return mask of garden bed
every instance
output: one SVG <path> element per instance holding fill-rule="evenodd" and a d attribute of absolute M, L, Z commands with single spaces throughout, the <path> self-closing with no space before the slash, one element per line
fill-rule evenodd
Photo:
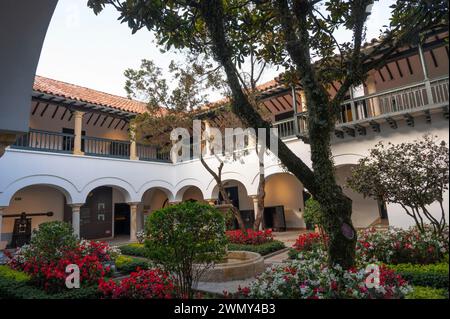
<path fill-rule="evenodd" d="M 283 242 L 275 240 L 272 241 L 260 244 L 234 244 L 232 243 L 228 244 L 228 250 L 233 251 L 246 251 L 258 253 L 263 256 L 285 249 L 285 246 Z"/>

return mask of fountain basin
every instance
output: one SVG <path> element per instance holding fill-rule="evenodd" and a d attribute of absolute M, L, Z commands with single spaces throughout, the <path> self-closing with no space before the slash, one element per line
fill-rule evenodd
<path fill-rule="evenodd" d="M 264 261 L 263 257 L 257 253 L 245 251 L 229 251 L 224 262 L 215 264 L 214 268 L 208 269 L 201 277 L 200 281 L 205 282 L 222 282 L 247 279 L 252 278 L 265 270 Z"/>

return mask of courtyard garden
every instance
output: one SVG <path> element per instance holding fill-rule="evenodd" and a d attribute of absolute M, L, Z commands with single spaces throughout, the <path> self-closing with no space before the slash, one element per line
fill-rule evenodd
<path fill-rule="evenodd" d="M 283 250 L 284 244 L 276 240 L 271 230 L 241 232 L 240 230 L 226 231 L 223 215 L 212 206 L 196 203 L 186 202 L 157 211 L 147 220 L 144 235 L 140 236 L 141 243 L 132 243 L 116 248 L 104 242 L 79 240 L 73 235 L 70 225 L 63 222 L 42 223 L 33 234 L 30 244 L 12 252 L 6 252 L 8 263 L 0 266 L 0 299 L 155 299 L 178 298 L 245 298 L 268 299 L 333 299 L 337 298 L 366 299 L 448 299 L 449 271 L 448 258 L 449 248 L 447 226 L 440 236 L 433 232 L 433 227 L 427 227 L 422 231 L 415 227 L 405 230 L 392 228 L 385 230 L 369 229 L 359 230 L 356 248 L 356 262 L 353 268 L 345 269 L 338 265 L 330 266 L 327 260 L 328 237 L 319 232 L 301 234 L 289 251 L 289 259 L 280 264 L 266 265 L 249 285 L 242 285 L 237 292 L 224 292 L 220 294 L 210 294 L 196 288 L 203 275 L 227 259 L 227 254 L 234 250 L 254 252 L 264 255 Z M 67 268 L 70 264 L 79 268 L 79 288 L 67 289 L 67 282 L 76 283 Z"/>

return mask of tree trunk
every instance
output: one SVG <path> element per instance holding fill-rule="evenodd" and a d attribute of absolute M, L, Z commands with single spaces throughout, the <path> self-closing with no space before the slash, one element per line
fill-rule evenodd
<path fill-rule="evenodd" d="M 354 265 L 356 234 L 351 219 L 352 206 L 350 199 L 343 194 L 341 188 L 336 184 L 330 146 L 330 137 L 331 131 L 334 126 L 326 92 L 323 87 L 318 86 L 311 68 L 311 72 L 300 72 L 303 86 L 307 97 L 309 115 L 311 156 L 314 172 L 279 139 L 278 147 L 278 157 L 287 169 L 294 174 L 320 203 L 327 218 L 325 229 L 329 236 L 329 264 L 339 264 L 346 269 Z M 224 68 L 232 95 L 232 111 L 242 119 L 244 123 L 253 128 L 270 128 L 270 124 L 263 120 L 252 106 L 241 88 L 235 67 L 232 61 L 232 54 L 225 36 L 222 1 L 217 0 L 202 1 L 201 11 L 213 43 L 213 51 L 215 58 Z M 307 54 L 297 47 L 293 46 L 288 48 L 290 55 L 297 67 L 304 67 L 298 57 Z M 266 130 L 266 141 L 268 146 L 270 141 L 270 132 Z M 209 10 L 212 6 L 216 10 Z"/>
<path fill-rule="evenodd" d="M 253 228 L 257 232 L 260 228 L 264 212 L 265 188 L 265 177 L 264 156 L 265 146 L 261 145 L 261 150 L 258 151 L 258 145 L 256 145 L 256 150 L 258 154 L 259 162 L 259 181 L 257 195 L 257 210 L 255 213 L 255 219 Z"/>
<path fill-rule="evenodd" d="M 244 232 L 246 231 L 245 225 L 238 207 L 235 207 L 229 197 L 223 185 L 221 175 L 224 164 L 225 163 L 221 162 L 218 169 L 218 173 L 214 172 L 209 166 L 204 159 L 203 156 L 200 156 L 200 160 L 202 164 L 208 172 L 212 175 L 216 182 L 219 189 L 219 193 L 221 194 L 223 199 L 226 204 L 231 206 L 231 209 L 234 216 L 237 219 L 240 230 Z"/>

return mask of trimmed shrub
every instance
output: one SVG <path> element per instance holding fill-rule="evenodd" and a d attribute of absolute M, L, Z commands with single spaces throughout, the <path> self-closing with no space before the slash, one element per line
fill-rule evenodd
<path fill-rule="evenodd" d="M 422 265 L 414 264 L 406 264 L 388 265 L 388 267 L 394 271 L 399 274 L 411 284 L 417 286 L 426 286 L 436 288 L 449 288 L 449 263 L 439 263 L 437 264 Z"/>
<path fill-rule="evenodd" d="M 305 207 L 303 216 L 305 224 L 306 224 L 312 229 L 314 229 L 315 224 L 316 225 L 321 229 L 323 229 L 324 221 L 324 219 L 321 207 L 319 202 L 313 198 L 311 196 L 305 203 Z"/>
<path fill-rule="evenodd" d="M 30 275 L 20 271 L 12 269 L 9 267 L 5 265 L 0 265 L 0 278 L 3 278 L 13 280 L 17 282 L 29 282 L 31 278 Z"/>
<path fill-rule="evenodd" d="M 149 268 L 149 262 L 141 259 L 135 258 L 128 256 L 120 255 L 115 261 L 116 268 L 119 272 L 123 273 L 128 274 L 132 272 L 137 271 L 137 269 L 145 269 Z"/>
<path fill-rule="evenodd" d="M 43 290 L 29 284 L 29 281 L 26 274 L 12 270 L 11 271 L 3 269 L 2 268 L 0 276 L 0 299 L 95 299 L 99 297 L 98 286 L 88 286 L 77 289 L 66 290 L 55 294 L 48 294 Z"/>
<path fill-rule="evenodd" d="M 135 243 L 131 243 L 131 244 L 124 245 L 119 247 L 120 250 L 122 254 L 126 255 L 142 257 L 146 257 L 146 249 L 144 245 L 144 244 Z"/>
<path fill-rule="evenodd" d="M 188 201 L 153 212 L 146 220 L 146 232 L 149 238 L 145 242 L 149 258 L 157 264 L 162 266 L 165 271 L 176 275 L 176 285 L 179 290 L 180 297 L 193 297 L 193 291 L 192 286 L 196 284 L 203 272 L 214 263 L 222 260 L 226 252 L 225 221 L 222 213 L 215 208 L 207 204 Z"/>
<path fill-rule="evenodd" d="M 449 292 L 444 289 L 438 289 L 429 287 L 414 286 L 413 291 L 409 293 L 406 295 L 406 299 L 448 299 L 448 293 Z"/>
<path fill-rule="evenodd" d="M 283 242 L 275 240 L 273 240 L 273 241 L 257 245 L 234 244 L 228 244 L 228 249 L 230 250 L 243 251 L 248 251 L 258 253 L 262 255 L 263 256 L 282 249 L 286 247 L 285 246 Z"/>
<path fill-rule="evenodd" d="M 30 245 L 33 249 L 28 251 L 35 256 L 39 253 L 39 259 L 50 261 L 53 261 L 61 257 L 64 252 L 63 250 L 67 250 L 76 249 L 78 241 L 73 232 L 72 228 L 68 223 L 60 221 L 52 221 L 50 222 L 41 223 L 36 230 L 34 230 L 30 241 Z"/>

